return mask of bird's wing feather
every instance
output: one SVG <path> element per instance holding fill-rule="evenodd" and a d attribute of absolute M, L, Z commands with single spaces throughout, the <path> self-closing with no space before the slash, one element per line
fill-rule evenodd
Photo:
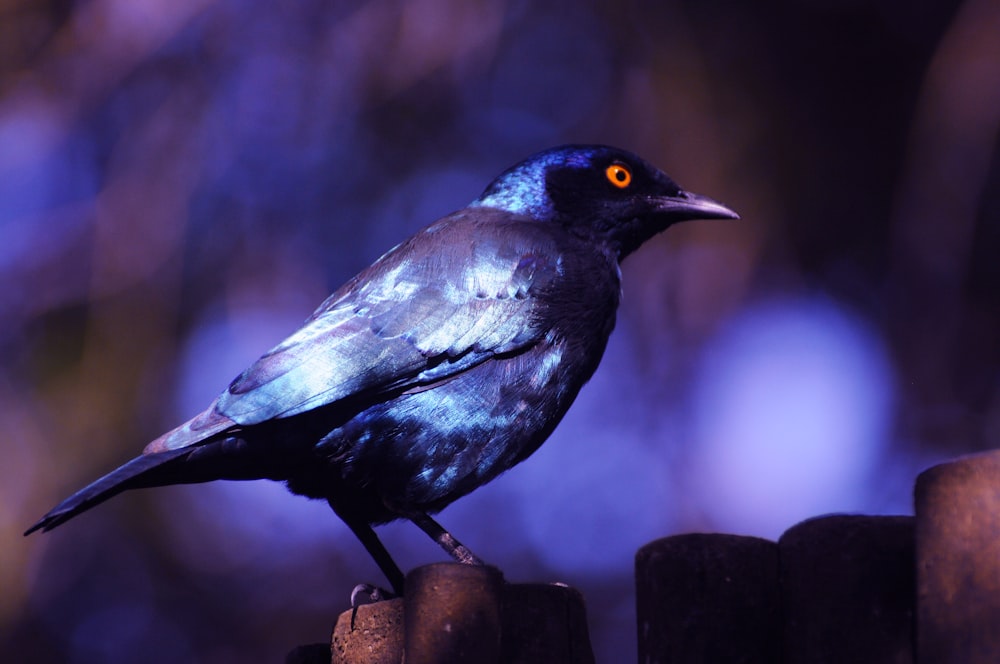
<path fill-rule="evenodd" d="M 373 399 L 390 391 L 414 388 L 459 373 L 498 354 L 513 352 L 538 340 L 546 332 L 537 326 L 537 294 L 558 276 L 560 267 L 553 237 L 537 225 L 497 212 L 501 219 L 486 218 L 480 210 L 474 222 L 461 213 L 444 218 L 395 248 L 329 298 L 298 331 L 266 354 L 237 378 L 202 417 L 215 423 L 207 428 L 217 432 L 226 420 L 244 426 L 297 414 L 353 396 L 370 394 Z M 204 435 L 183 435 L 181 426 L 172 440 L 162 439 L 155 449 L 170 449 L 197 442 Z M 449 242 L 436 242 L 438 233 Z"/>

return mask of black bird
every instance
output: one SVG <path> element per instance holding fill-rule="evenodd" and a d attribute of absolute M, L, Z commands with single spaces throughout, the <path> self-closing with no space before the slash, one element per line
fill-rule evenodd
<path fill-rule="evenodd" d="M 562 146 L 537 154 L 505 171 L 469 206 L 436 221 L 395 247 L 329 297 L 301 328 L 242 372 L 204 412 L 147 445 L 142 454 L 64 500 L 25 533 L 50 529 L 126 489 L 219 480 L 270 479 L 284 481 L 293 493 L 326 500 L 365 545 L 397 593 L 403 592 L 403 575 L 371 527 L 403 517 L 413 521 L 461 563 L 481 561 L 429 516 L 530 456 L 549 436 L 598 365 L 615 322 L 620 296 L 620 261 L 670 224 L 691 219 L 738 218 L 737 214 L 713 200 L 683 191 L 672 179 L 635 155 L 609 146 Z"/>

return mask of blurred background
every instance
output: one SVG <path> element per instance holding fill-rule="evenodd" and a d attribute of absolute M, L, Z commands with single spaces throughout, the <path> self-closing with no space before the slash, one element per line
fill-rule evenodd
<path fill-rule="evenodd" d="M 624 302 L 603 365 L 555 434 L 532 459 L 441 513 L 441 522 L 513 581 L 563 581 L 584 591 L 598 662 L 635 659 L 633 554 L 649 540 L 687 530 L 776 536 L 801 519 L 828 512 L 909 513 L 911 484 L 919 470 L 951 456 L 989 448 L 1000 439 L 1000 5 L 993 0 L 865 0 L 603 2 L 243 0 L 0 0 L 0 565 L 0 660 L 21 662 L 274 663 L 295 645 L 324 641 L 356 582 L 385 582 L 358 542 L 326 508 L 268 482 L 220 483 L 135 492 L 113 500 L 45 536 L 20 534 L 60 499 L 138 453 L 146 442 L 204 408 L 247 364 L 297 328 L 326 295 L 415 229 L 475 199 L 497 173 L 535 151 L 566 142 L 602 142 L 635 150 L 688 188 L 733 206 L 744 219 L 683 224 L 654 239 L 624 264 Z M 404 569 L 444 557 L 414 526 L 397 523 L 379 530 Z"/>

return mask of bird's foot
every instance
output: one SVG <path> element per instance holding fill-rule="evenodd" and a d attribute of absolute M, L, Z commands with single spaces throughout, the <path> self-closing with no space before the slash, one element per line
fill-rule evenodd
<path fill-rule="evenodd" d="M 483 561 L 473 554 L 471 550 L 460 542 L 425 512 L 396 510 L 400 514 L 407 517 L 433 539 L 454 559 L 460 563 L 474 565 L 485 565 Z"/>
<path fill-rule="evenodd" d="M 366 583 L 355 585 L 351 593 L 350 600 L 352 609 L 351 622 L 351 630 L 354 630 L 357 612 L 360 606 L 374 603 L 398 597 L 398 595 L 392 592 L 374 585 Z"/>
<path fill-rule="evenodd" d="M 390 599 L 396 598 L 398 595 L 390 591 L 371 584 L 363 583 L 355 586 L 351 593 L 351 607 L 355 608 L 361 605 L 373 603 Z"/>
<path fill-rule="evenodd" d="M 448 537 L 451 541 L 445 547 L 455 560 L 462 564 L 477 565 L 485 565 L 484 561 L 479 558 L 469 549 L 465 546 L 459 543 L 449 533 Z"/>

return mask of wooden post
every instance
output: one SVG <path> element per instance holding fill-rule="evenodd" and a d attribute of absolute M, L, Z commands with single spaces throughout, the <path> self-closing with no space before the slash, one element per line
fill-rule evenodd
<path fill-rule="evenodd" d="M 341 614 L 334 628 L 332 639 L 332 664 L 401 664 L 403 649 L 403 598 L 397 598 L 360 606 L 352 619 L 353 611 L 346 611 Z"/>
<path fill-rule="evenodd" d="M 406 664 L 426 662 L 473 662 L 594 664 L 582 596 L 574 589 L 558 584 L 505 584 L 499 571 L 494 568 L 453 563 L 440 563 L 414 569 L 406 577 L 406 597 L 359 606 L 352 631 L 350 610 L 341 614 L 333 633 L 332 664 L 399 664 L 405 660 Z"/>
<path fill-rule="evenodd" d="M 780 656 L 778 569 L 778 548 L 776 543 L 758 538 L 729 535 L 688 534 L 670 537 L 655 541 L 641 548 L 636 557 L 638 637 L 639 661 L 644 663 L 697 664 L 719 662 L 774 664 Z"/>
<path fill-rule="evenodd" d="M 958 663 L 965 664 L 994 664 L 1000 661 L 1000 450 L 963 458 L 931 468 L 918 477 L 915 491 L 917 570 L 917 654 L 920 664 Z"/>
<path fill-rule="evenodd" d="M 581 593 L 575 589 L 561 584 L 512 584 L 505 587 L 501 662 L 580 664 L 595 664 L 589 637 L 584 599 Z"/>
<path fill-rule="evenodd" d="M 404 648 L 406 664 L 436 664 L 443 662 L 478 664 L 493 664 L 499 662 L 501 641 L 501 621 L 503 577 L 497 568 L 449 563 L 438 563 L 417 568 L 407 575 L 404 602 Z"/>
<path fill-rule="evenodd" d="M 808 520 L 789 529 L 779 540 L 780 576 L 783 612 L 783 663 L 788 664 L 913 664 L 913 624 L 915 585 L 914 560 L 914 525 L 912 517 L 835 515 Z"/>

